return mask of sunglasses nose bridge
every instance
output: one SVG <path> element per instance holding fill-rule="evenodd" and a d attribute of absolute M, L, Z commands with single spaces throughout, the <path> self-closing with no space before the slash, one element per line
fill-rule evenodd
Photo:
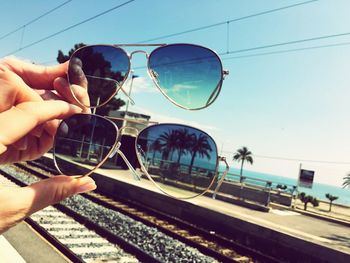
<path fill-rule="evenodd" d="M 145 54 L 146 58 L 147 60 L 149 56 L 149 55 L 146 51 L 142 50 L 136 50 L 132 52 L 131 51 L 129 58 L 130 56 L 130 61 L 132 59 L 133 55 L 137 53 L 141 53 Z"/>

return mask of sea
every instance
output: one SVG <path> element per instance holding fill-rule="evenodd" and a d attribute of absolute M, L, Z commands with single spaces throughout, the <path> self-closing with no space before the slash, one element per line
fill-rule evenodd
<path fill-rule="evenodd" d="M 304 192 L 307 194 L 317 198 L 317 199 L 322 201 L 329 202 L 329 200 L 324 196 L 328 193 L 339 198 L 332 203 L 337 204 L 344 205 L 350 207 L 350 188 L 344 188 L 332 185 L 328 185 L 320 183 L 314 182 L 312 188 L 308 188 L 298 187 L 298 192 Z M 251 171 L 247 170 L 243 170 L 243 176 L 247 177 L 247 182 L 258 185 L 264 186 L 267 180 L 268 181 L 272 182 L 272 186 L 275 187 L 279 184 L 288 186 L 288 189 L 292 189 L 292 187 L 297 185 L 297 179 L 290 178 L 266 173 Z M 225 179 L 230 180 L 237 181 L 239 177 L 237 176 L 241 172 L 236 168 L 230 168 L 229 173 Z M 220 168 L 221 172 L 223 170 L 221 166 Z"/>

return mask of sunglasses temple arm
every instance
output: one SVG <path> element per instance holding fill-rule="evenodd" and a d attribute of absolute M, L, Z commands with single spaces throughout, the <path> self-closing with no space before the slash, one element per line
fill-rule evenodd
<path fill-rule="evenodd" d="M 111 81 L 115 83 L 117 87 L 117 93 L 119 89 L 125 94 L 132 105 L 135 105 L 135 103 L 133 99 L 128 95 L 122 87 L 123 86 L 119 85 L 119 82 L 113 79 L 104 77 L 99 77 L 91 75 L 87 75 L 86 73 L 85 77 L 89 77 L 89 78 L 105 80 Z"/>
<path fill-rule="evenodd" d="M 141 177 L 138 173 L 133 167 L 128 160 L 124 154 L 118 149 L 117 152 L 122 158 L 126 164 L 133 174 L 134 179 L 139 181 L 140 179 L 141 181 Z"/>
<path fill-rule="evenodd" d="M 218 192 L 229 170 L 229 166 L 227 162 L 225 157 L 220 157 L 220 156 L 218 157 L 219 161 L 223 161 L 225 163 L 226 167 L 226 168 L 215 189 L 212 197 L 214 199 L 216 199 L 217 192 Z"/>
<path fill-rule="evenodd" d="M 211 94 L 209 98 L 206 103 L 206 105 L 210 104 L 214 96 L 215 98 L 216 96 L 216 94 L 218 90 L 221 86 L 221 82 L 222 82 L 221 80 Z"/>
<path fill-rule="evenodd" d="M 120 90 L 123 92 L 123 93 L 128 99 L 132 105 L 135 105 L 135 101 L 128 95 L 130 94 L 126 94 L 128 93 L 122 88 L 123 87 L 118 85 L 120 84 L 117 84 L 118 88 L 117 86 L 117 93 L 119 89 Z"/>

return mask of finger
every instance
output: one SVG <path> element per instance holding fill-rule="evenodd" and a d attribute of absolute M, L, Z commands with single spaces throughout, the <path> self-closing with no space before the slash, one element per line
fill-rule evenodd
<path fill-rule="evenodd" d="M 22 78 L 26 84 L 34 88 L 39 89 L 53 89 L 53 80 L 58 77 L 62 77 L 67 74 L 68 66 L 68 62 L 67 62 L 53 66 L 46 67 L 46 66 L 32 64 L 32 63 L 25 62 L 14 57 L 8 57 L 1 62 L 4 64 L 11 70 Z"/>
<path fill-rule="evenodd" d="M 54 137 L 45 132 L 44 132 L 40 138 L 34 137 L 29 135 L 28 138 L 28 143 L 26 151 L 22 150 L 21 154 L 20 158 L 21 157 L 20 161 L 34 160 L 40 157 L 50 149 L 51 149 L 53 145 Z"/>
<path fill-rule="evenodd" d="M 44 154 L 48 152 L 53 146 L 54 140 L 54 135 L 52 135 L 48 133 L 45 131 L 40 138 L 39 143 L 39 147 L 37 155 L 39 156 L 32 156 L 31 155 L 30 160 L 32 160 L 36 159 L 40 157 Z"/>
<path fill-rule="evenodd" d="M 40 97 L 44 100 L 62 100 L 62 98 L 59 94 L 58 95 L 56 91 L 40 90 L 35 90 L 36 93 L 40 95 Z"/>
<path fill-rule="evenodd" d="M 85 74 L 82 68 L 82 61 L 78 58 L 75 57 L 70 60 L 69 65 L 68 72 L 69 76 L 69 80 L 70 84 L 73 84 L 86 88 L 88 87 L 88 82 Z"/>
<path fill-rule="evenodd" d="M 7 147 L 3 144 L 0 142 L 0 165 L 2 163 L 1 160 L 1 154 L 5 152 L 7 149 Z"/>
<path fill-rule="evenodd" d="M 17 150 L 22 151 L 27 149 L 28 143 L 28 137 L 26 136 L 24 137 L 23 137 L 11 145 Z"/>
<path fill-rule="evenodd" d="M 89 96 L 87 90 L 87 89 L 77 85 L 69 85 L 69 84 L 66 79 L 62 78 L 56 78 L 54 82 L 54 88 L 60 96 L 61 96 L 67 101 L 83 108 L 83 112 L 90 112 L 88 108 L 87 108 L 90 104 Z M 82 106 L 84 105 L 85 107 Z"/>
<path fill-rule="evenodd" d="M 50 121 L 49 121 L 43 124 L 44 130 L 47 133 L 52 136 L 54 136 L 56 133 L 58 127 L 60 123 L 60 120 L 52 120 Z"/>
<path fill-rule="evenodd" d="M 0 211 L 0 234 L 12 226 L 16 224 L 33 213 L 48 206 L 59 202 L 68 197 L 74 195 L 72 194 L 87 192 L 96 189 L 96 183 L 89 177 L 83 177 L 78 179 L 66 176 L 58 176 L 43 180 L 26 187 L 20 188 L 3 189 L 0 192 L 0 201 L 2 208 Z"/>
<path fill-rule="evenodd" d="M 40 138 L 40 137 L 42 134 L 44 130 L 44 124 L 40 124 L 30 131 L 30 134 L 36 137 Z"/>
<path fill-rule="evenodd" d="M 90 101 L 88 93 L 86 89 L 80 86 L 76 85 L 71 85 L 70 87 L 72 91 L 72 92 L 81 104 L 85 106 L 85 108 L 89 107 L 90 105 Z"/>
<path fill-rule="evenodd" d="M 38 126 L 31 131 L 30 134 L 37 137 L 40 137 L 44 130 L 48 132 L 49 134 L 53 134 L 54 135 L 59 123 L 59 121 L 57 120 L 54 120 L 46 122 L 43 124 Z M 36 90 L 36 92 L 40 95 L 43 100 L 62 100 L 63 98 L 61 96 L 54 92 L 45 90 Z"/>
<path fill-rule="evenodd" d="M 42 136 L 39 138 L 31 135 L 27 135 L 16 142 L 7 147 L 6 151 L 0 155 L 0 164 L 7 164 L 22 161 L 34 160 L 40 157 L 50 149 L 52 148 L 54 137 L 45 132 L 43 132 Z"/>
<path fill-rule="evenodd" d="M 96 185 L 94 181 L 91 177 L 87 176 L 79 178 L 69 177 L 71 176 L 56 176 L 33 184 L 26 188 L 28 196 L 32 201 L 32 205 L 29 210 L 27 214 L 31 214 L 49 205 L 57 203 L 70 196 L 74 194 L 86 192 L 96 189 Z"/>
<path fill-rule="evenodd" d="M 53 86 L 54 88 L 57 92 L 61 96 L 68 102 L 76 105 L 77 103 L 77 102 L 73 95 L 68 83 L 66 79 L 62 78 L 56 78 L 53 83 Z"/>
<path fill-rule="evenodd" d="M 0 151 L 0 165 L 4 164 L 8 164 L 16 162 L 18 162 L 18 159 L 19 161 L 22 154 L 22 152 L 16 149 L 11 145 L 7 147 L 6 146 L 4 152 Z M 1 142 L 0 145 L 1 147 Z"/>
<path fill-rule="evenodd" d="M 12 72 L 2 65 L 0 65 L 1 70 L 0 71 L 0 84 L 2 96 L 1 94 L 0 99 L 0 112 L 10 109 L 14 105 L 26 101 L 42 101 L 41 97 L 22 80 L 19 76 Z"/>
<path fill-rule="evenodd" d="M 41 102 L 26 102 L 18 105 L 0 114 L 0 123 L 6 123 L 6 126 L 1 124 L 0 129 L 0 143 L 6 146 L 11 144 L 15 142 L 28 133 L 38 125 L 53 119 L 60 119 L 68 117 L 76 113 L 82 112 L 80 111 L 82 110 L 78 107 L 63 101 L 45 101 Z"/>

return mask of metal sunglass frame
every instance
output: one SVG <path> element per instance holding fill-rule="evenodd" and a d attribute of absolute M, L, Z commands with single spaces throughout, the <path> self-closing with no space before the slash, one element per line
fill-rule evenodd
<path fill-rule="evenodd" d="M 125 94 L 132 104 L 134 104 L 134 102 L 123 88 L 123 86 L 129 77 L 130 72 L 132 71 L 131 66 L 131 62 L 133 55 L 137 53 L 141 53 L 145 54 L 147 61 L 147 72 L 149 76 L 160 92 L 171 102 L 175 105 L 183 109 L 188 110 L 198 110 L 203 109 L 211 105 L 215 101 L 219 94 L 221 90 L 223 81 L 228 74 L 229 76 L 229 71 L 223 69 L 222 61 L 217 53 L 213 50 L 209 48 L 202 46 L 194 44 L 184 43 L 177 43 L 173 44 L 109 44 L 102 44 L 90 45 L 84 46 L 76 50 L 71 56 L 71 59 L 79 50 L 89 47 L 104 46 L 118 48 L 128 57 L 129 61 L 127 74 L 125 75 L 124 80 L 120 83 L 114 80 L 117 87 L 115 92 L 104 102 L 96 106 L 91 106 L 85 105 L 79 101 L 79 100 L 75 95 L 72 89 L 70 83 L 70 91 L 73 97 L 80 106 L 94 109 L 103 106 L 109 102 L 118 92 L 120 90 Z M 149 64 L 149 59 L 155 51 L 161 48 L 171 46 L 175 46 L 178 45 L 185 45 L 197 47 L 206 49 L 210 51 L 217 57 L 222 69 L 221 73 L 221 77 L 215 89 L 214 89 L 205 106 L 193 109 L 185 107 L 181 105 L 168 96 L 159 85 Z M 158 47 L 148 53 L 143 50 L 136 50 L 129 53 L 121 47 L 152 47 L 154 46 Z M 69 84 L 69 75 L 67 71 L 67 78 Z"/>
<path fill-rule="evenodd" d="M 172 123 L 163 123 L 153 122 L 149 125 L 148 125 L 141 121 L 131 119 L 106 116 L 94 115 L 96 114 L 79 113 L 78 115 L 89 115 L 101 118 L 113 124 L 115 128 L 116 134 L 116 139 L 113 145 L 109 151 L 106 155 L 92 170 L 87 173 L 83 175 L 75 176 L 79 178 L 91 175 L 96 170 L 104 164 L 108 158 L 114 157 L 116 153 L 119 154 L 132 173 L 135 180 L 141 180 L 141 175 L 135 170 L 126 157 L 123 152 L 119 149 L 121 145 L 120 139 L 122 135 L 122 130 L 127 128 L 135 130 L 137 134 L 135 137 L 135 151 L 137 156 L 137 160 L 140 165 L 141 172 L 142 172 L 146 175 L 147 179 L 151 181 L 156 187 L 159 190 L 164 194 L 173 198 L 182 200 L 191 199 L 203 195 L 210 190 L 214 183 L 217 179 L 219 175 L 219 164 L 221 160 L 226 164 L 226 168 L 222 176 L 218 181 L 217 185 L 213 193 L 212 198 L 215 199 L 218 191 L 220 188 L 229 170 L 229 166 L 226 160 L 226 157 L 219 156 L 218 152 L 216 153 L 217 157 L 216 165 L 215 170 L 215 174 L 212 179 L 209 185 L 204 191 L 197 194 L 193 196 L 187 197 L 180 197 L 174 196 L 170 194 L 161 187 L 158 183 L 154 181 L 152 177 L 148 172 L 141 159 L 142 158 L 138 150 L 137 143 L 138 136 L 142 133 L 142 131 L 152 126 L 157 125 L 173 125 L 187 127 L 195 129 L 200 131 L 206 135 L 212 140 L 217 150 L 217 146 L 215 140 L 211 136 L 205 132 L 197 128 L 188 125 Z M 111 120 L 116 120 L 136 123 L 147 126 L 139 131 L 133 127 L 123 126 L 119 129 L 117 125 Z M 57 170 L 62 174 L 63 174 L 58 165 L 56 161 L 56 153 L 55 149 L 56 141 L 56 135 L 55 137 L 53 151 L 53 156 L 54 164 Z M 64 120 L 61 120 L 60 126 L 61 124 Z"/>

